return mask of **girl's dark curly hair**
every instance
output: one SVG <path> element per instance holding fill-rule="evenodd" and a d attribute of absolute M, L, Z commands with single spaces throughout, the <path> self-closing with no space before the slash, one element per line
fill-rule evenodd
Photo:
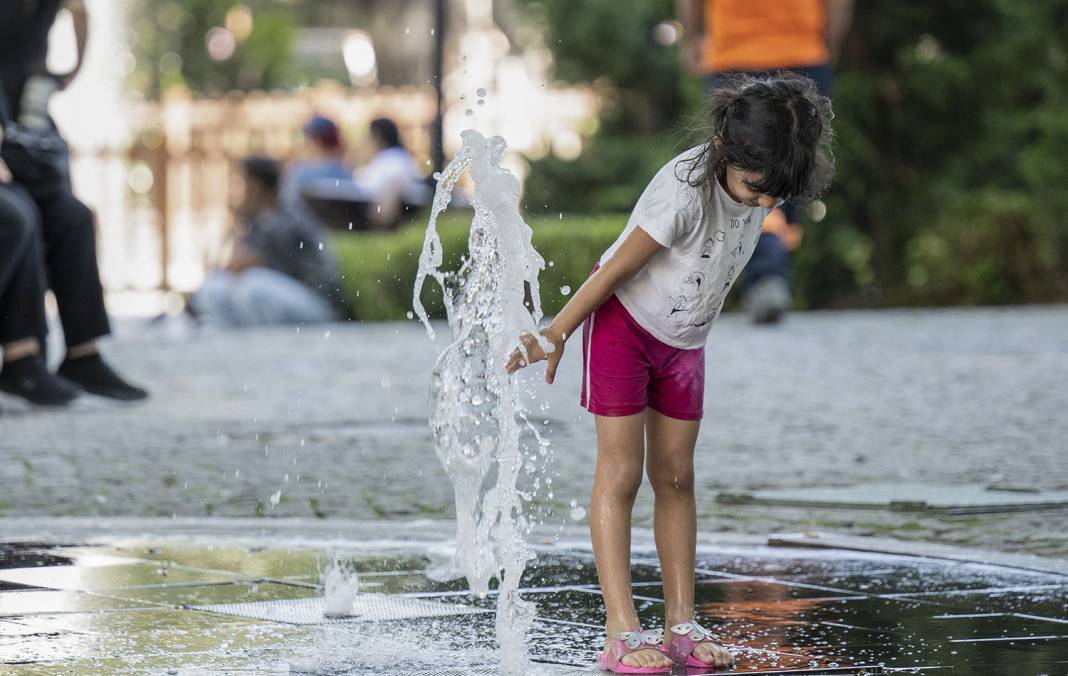
<path fill-rule="evenodd" d="M 694 187 L 710 187 L 728 166 L 763 174 L 763 180 L 752 187 L 759 192 L 779 198 L 805 202 L 822 195 L 830 184 L 834 171 L 832 118 L 833 112 L 829 99 L 819 94 L 812 80 L 803 76 L 785 72 L 763 77 L 740 75 L 732 78 L 708 96 L 707 141 L 697 153 L 685 162 L 688 166 L 684 180 Z"/>

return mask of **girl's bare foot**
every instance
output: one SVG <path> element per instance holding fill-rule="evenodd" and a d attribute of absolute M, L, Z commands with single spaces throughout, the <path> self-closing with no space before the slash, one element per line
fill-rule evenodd
<path fill-rule="evenodd" d="M 626 655 L 619 661 L 623 664 L 631 667 L 652 668 L 668 668 L 672 666 L 672 661 L 665 655 L 658 650 L 653 648 L 649 648 L 636 651 Z"/>
<path fill-rule="evenodd" d="M 638 631 L 607 631 L 608 638 L 603 652 L 613 659 L 619 658 L 619 663 L 629 667 L 650 668 L 662 668 L 667 669 L 672 666 L 672 661 L 656 647 L 662 638 L 659 631 L 642 632 Z M 619 657 L 618 655 L 628 649 L 634 650 Z"/>
<path fill-rule="evenodd" d="M 688 623 L 669 624 L 670 629 L 665 632 L 664 650 L 677 661 L 686 662 L 686 654 L 678 655 L 679 649 L 684 650 L 689 649 L 689 654 L 697 660 L 707 665 L 719 668 L 734 666 L 735 661 L 733 654 L 724 647 L 711 639 L 711 635 L 702 627 L 695 622 Z M 675 651 L 671 650 L 672 644 L 677 641 L 681 643 Z"/>
<path fill-rule="evenodd" d="M 692 655 L 697 659 L 707 664 L 719 667 L 733 666 L 734 662 L 734 657 L 728 650 L 721 645 L 710 641 L 705 641 L 697 644 L 692 651 Z"/>

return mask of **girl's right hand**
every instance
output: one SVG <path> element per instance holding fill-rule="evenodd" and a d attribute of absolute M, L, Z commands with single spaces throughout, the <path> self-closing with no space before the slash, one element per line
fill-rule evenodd
<path fill-rule="evenodd" d="M 523 351 L 517 348 L 512 354 L 506 366 L 506 370 L 509 375 L 513 374 L 525 366 L 544 360 L 547 361 L 546 382 L 552 385 L 563 352 L 566 338 L 558 331 L 551 326 L 539 331 L 541 338 L 549 342 L 553 349 L 546 352 L 537 336 L 528 333 L 520 337 L 526 352 L 526 358 L 523 354 Z"/>

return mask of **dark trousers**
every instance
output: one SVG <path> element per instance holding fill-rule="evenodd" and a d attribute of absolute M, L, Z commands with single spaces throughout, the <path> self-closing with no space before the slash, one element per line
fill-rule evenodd
<path fill-rule="evenodd" d="M 789 279 L 790 254 L 778 236 L 768 232 L 762 232 L 743 276 L 742 285 L 745 289 L 765 276 L 776 275 L 785 279 Z M 830 96 L 832 81 L 832 71 L 829 64 L 821 64 L 813 66 L 780 69 L 806 76 L 815 82 L 818 92 L 824 96 Z M 711 92 L 718 88 L 731 77 L 742 73 L 755 76 L 767 76 L 779 71 L 771 70 L 755 70 L 753 71 L 724 71 L 711 74 L 706 79 L 707 90 Z M 788 201 L 781 206 L 788 223 L 797 223 L 799 219 L 795 203 Z"/>
<path fill-rule="evenodd" d="M 45 284 L 42 248 L 36 209 L 24 193 L 10 184 L 0 184 L 0 344 L 43 335 L 47 328 L 43 301 Z"/>
<path fill-rule="evenodd" d="M 47 329 L 44 312 L 44 289 L 46 284 L 52 289 L 56 299 L 67 346 L 76 346 L 110 333 L 97 263 L 94 219 L 91 211 L 67 190 L 46 198 L 36 199 L 17 184 L 0 184 L 0 282 L 5 282 L 0 287 L 0 340 L 7 342 L 30 337 L 37 337 L 44 348 Z"/>

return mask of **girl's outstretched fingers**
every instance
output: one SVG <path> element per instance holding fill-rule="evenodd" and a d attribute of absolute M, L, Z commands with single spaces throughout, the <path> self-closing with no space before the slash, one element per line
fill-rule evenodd
<path fill-rule="evenodd" d="M 540 331 L 538 336 L 528 333 L 521 336 L 522 349 L 518 348 L 514 350 L 506 365 L 507 374 L 513 374 L 525 366 L 544 360 L 548 360 L 548 368 L 546 374 L 546 382 L 552 384 L 564 347 L 564 337 L 558 332 L 549 327 Z"/>
<path fill-rule="evenodd" d="M 527 365 L 526 359 L 523 355 L 521 350 L 517 348 L 512 353 L 506 365 L 506 372 L 510 375 L 516 372 Z"/>
<path fill-rule="evenodd" d="M 519 337 L 522 344 L 522 348 L 515 348 L 506 365 L 506 370 L 508 374 L 512 374 L 522 368 L 545 358 L 544 354 L 540 347 L 538 339 L 534 334 L 526 333 Z"/>

